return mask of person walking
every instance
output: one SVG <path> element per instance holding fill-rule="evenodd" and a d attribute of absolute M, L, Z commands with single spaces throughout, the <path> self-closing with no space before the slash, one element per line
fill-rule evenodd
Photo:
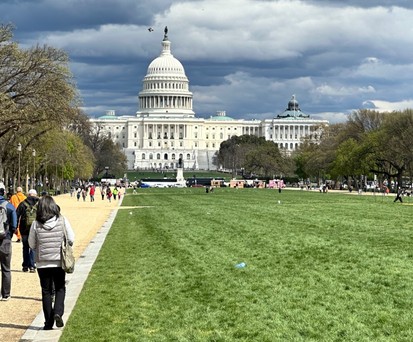
<path fill-rule="evenodd" d="M 108 200 L 109 200 L 110 203 L 111 201 L 112 196 L 112 192 L 109 186 L 106 191 L 106 195 Z"/>
<path fill-rule="evenodd" d="M 66 291 L 65 281 L 66 275 L 65 271 L 61 268 L 61 246 L 64 236 L 64 230 L 66 228 L 68 243 L 73 245 L 75 236 L 72 228 L 68 220 L 60 214 L 59 207 L 51 196 L 47 195 L 39 199 L 36 219 L 30 228 L 29 243 L 30 247 L 35 250 L 37 268 L 42 292 L 42 304 L 45 321 L 44 330 L 52 330 L 55 323 L 57 327 L 63 327 L 64 304 Z M 52 297 L 55 292 L 54 307 Z"/>
<path fill-rule="evenodd" d="M 1 277 L 1 301 L 7 301 L 10 299 L 11 289 L 11 267 L 12 247 L 11 240 L 17 226 L 17 221 L 16 210 L 12 204 L 7 201 L 4 197 L 4 190 L 2 187 L 0 190 L 0 203 L 6 210 L 7 221 L 6 225 L 7 229 L 5 236 L 0 240 L 0 255 Z"/>
<path fill-rule="evenodd" d="M 87 189 L 83 187 L 81 193 L 83 201 L 84 202 L 86 201 L 87 193 Z"/>
<path fill-rule="evenodd" d="M 17 210 L 18 205 L 27 198 L 25 194 L 23 192 L 22 187 L 18 186 L 16 189 L 16 193 L 10 197 L 10 202 Z M 15 233 L 17 237 L 17 242 L 20 242 L 21 240 L 21 236 L 19 226 L 17 226 Z"/>
<path fill-rule="evenodd" d="M 118 192 L 119 192 L 117 187 L 116 185 L 112 192 L 114 200 L 118 199 L 117 198 Z"/>
<path fill-rule="evenodd" d="M 101 191 L 101 197 L 103 201 L 105 199 L 106 191 L 106 187 L 102 185 L 100 189 Z"/>
<path fill-rule="evenodd" d="M 34 251 L 29 247 L 28 238 L 31 224 L 35 220 L 38 200 L 37 193 L 36 189 L 30 189 L 28 193 L 28 197 L 23 201 L 19 205 L 16 211 L 18 224 L 20 228 L 20 232 L 22 240 L 22 256 L 23 254 L 22 271 L 25 272 L 29 272 L 34 273 L 36 268 L 35 265 L 34 255 Z"/>
<path fill-rule="evenodd" d="M 399 200 L 402 203 L 403 202 L 402 197 L 403 193 L 403 189 L 400 187 L 398 187 L 398 188 L 395 200 L 393 201 L 395 202 Z"/>
<path fill-rule="evenodd" d="M 90 197 L 90 201 L 93 202 L 94 202 L 95 189 L 95 185 L 92 185 L 90 188 L 89 193 Z"/>

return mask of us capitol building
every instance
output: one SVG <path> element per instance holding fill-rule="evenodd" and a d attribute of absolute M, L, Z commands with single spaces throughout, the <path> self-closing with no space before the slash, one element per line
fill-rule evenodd
<path fill-rule="evenodd" d="M 189 88 L 189 82 L 182 64 L 171 53 L 171 45 L 166 27 L 161 54 L 149 64 L 146 75 L 143 80 L 143 87 L 139 94 L 139 108 L 135 116 L 116 116 L 114 110 L 107 111 L 105 115 L 98 118 L 90 119 L 99 134 L 106 134 L 116 143 L 122 147 L 128 161 L 128 169 L 174 169 L 178 166 L 178 162 L 181 157 L 184 169 L 199 169 L 212 170 L 220 167 L 213 164 L 213 157 L 219 150 L 221 143 L 235 135 L 255 135 L 273 141 L 281 150 L 288 154 L 295 150 L 306 136 L 317 141 L 323 126 L 328 124 L 328 120 L 314 120 L 300 110 L 299 105 L 294 96 L 288 103 L 287 109 L 282 113 L 271 119 L 257 120 L 234 119 L 226 115 L 225 111 L 219 111 L 209 118 L 197 118 L 193 110 L 193 95 Z"/>

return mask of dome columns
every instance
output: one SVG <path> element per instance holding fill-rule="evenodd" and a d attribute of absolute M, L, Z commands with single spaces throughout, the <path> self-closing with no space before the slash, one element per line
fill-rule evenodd
<path fill-rule="evenodd" d="M 157 96 L 140 96 L 140 100 L 139 102 L 140 106 L 140 110 L 164 109 L 177 109 L 192 110 L 192 98 L 187 96 L 172 96 L 168 95 L 164 96 L 159 95 Z"/>

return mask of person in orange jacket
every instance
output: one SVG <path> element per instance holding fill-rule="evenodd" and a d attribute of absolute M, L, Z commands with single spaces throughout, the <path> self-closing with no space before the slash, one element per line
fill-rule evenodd
<path fill-rule="evenodd" d="M 12 195 L 10 199 L 10 203 L 17 209 L 18 205 L 22 202 L 27 198 L 22 191 L 22 189 L 21 187 L 17 187 L 16 192 L 16 194 Z M 17 237 L 17 242 L 19 242 L 21 241 L 21 237 L 19 228 L 18 226 L 15 232 L 15 233 Z"/>

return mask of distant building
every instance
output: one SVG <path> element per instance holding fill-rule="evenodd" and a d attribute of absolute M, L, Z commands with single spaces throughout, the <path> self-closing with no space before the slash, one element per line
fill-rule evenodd
<path fill-rule="evenodd" d="M 184 169 L 216 169 L 212 159 L 219 149 L 221 143 L 235 135 L 255 135 L 275 142 L 281 150 L 290 153 L 300 145 L 303 137 L 309 136 L 317 140 L 321 131 L 321 127 L 328 124 L 328 120 L 314 120 L 300 110 L 298 103 L 293 95 L 284 112 L 271 119 L 255 120 L 234 119 L 226 115 L 226 111 L 219 111 L 214 115 L 208 118 L 197 118 L 193 110 L 193 96 L 189 89 L 189 82 L 182 64 L 171 53 L 171 44 L 165 31 L 161 54 L 150 63 L 143 81 L 143 87 L 139 94 L 139 108 L 135 116 L 116 116 L 113 110 L 107 111 L 106 115 L 90 120 L 101 134 L 107 134 L 116 143 L 122 147 L 127 157 L 129 169 L 175 169 L 181 157 Z"/>

